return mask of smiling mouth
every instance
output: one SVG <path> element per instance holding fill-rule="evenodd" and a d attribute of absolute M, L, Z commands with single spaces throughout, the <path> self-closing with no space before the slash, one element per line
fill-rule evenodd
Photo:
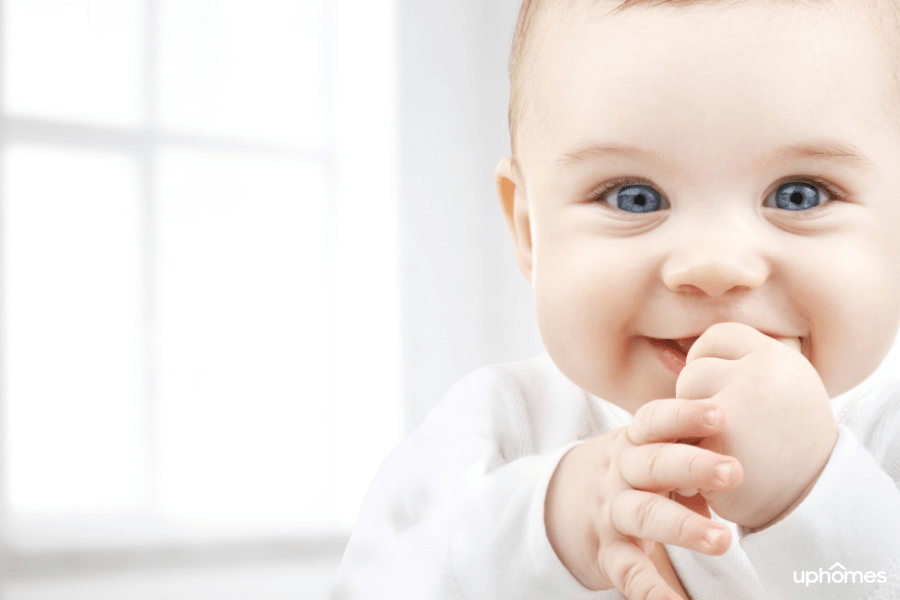
<path fill-rule="evenodd" d="M 700 336 L 693 337 L 674 339 L 648 338 L 653 342 L 674 350 L 681 353 L 686 357 L 692 346 Z M 803 341 L 802 337 L 791 338 L 796 340 L 797 350 L 801 352 L 804 356 L 808 357 L 807 353 L 802 350 Z M 776 339 L 781 339 L 769 334 L 765 334 Z"/>
<path fill-rule="evenodd" d="M 658 356 L 662 364 L 677 377 L 686 364 L 686 357 L 691 345 L 696 338 L 690 338 L 679 340 L 664 339 L 647 337 L 652 346 L 657 348 Z"/>
<path fill-rule="evenodd" d="M 668 339 L 660 339 L 654 338 L 661 342 L 665 343 L 687 355 L 690 349 L 699 336 L 695 336 L 676 340 Z"/>

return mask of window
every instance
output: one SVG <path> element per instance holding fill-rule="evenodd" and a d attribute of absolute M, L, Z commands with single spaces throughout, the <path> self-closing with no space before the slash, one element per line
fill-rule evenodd
<path fill-rule="evenodd" d="M 0 114 L 0 332 L 3 529 L 13 547 L 53 548 L 152 543 L 157 540 L 272 535 L 306 538 L 349 533 L 367 484 L 401 431 L 396 146 L 396 20 L 393 0 L 26 0 L 2 1 L 2 110 Z"/>

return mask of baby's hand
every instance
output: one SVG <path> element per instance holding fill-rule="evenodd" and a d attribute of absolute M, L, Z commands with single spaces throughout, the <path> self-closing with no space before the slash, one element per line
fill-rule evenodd
<path fill-rule="evenodd" d="M 731 490 L 741 481 L 741 466 L 734 458 L 676 441 L 687 438 L 705 438 L 722 430 L 725 414 L 709 402 L 666 399 L 649 402 L 638 410 L 632 424 L 599 436 L 570 450 L 559 463 L 548 488 L 545 506 L 545 524 L 551 545 L 566 568 L 586 587 L 597 590 L 618 588 L 631 600 L 666 600 L 680 598 L 665 582 L 649 558 L 654 542 L 672 544 L 711 555 L 723 554 L 731 544 L 731 535 L 728 529 L 667 497 L 669 491 L 690 489 Z M 723 480 L 719 477 L 723 465 L 728 469 Z M 704 419 L 711 410 L 713 424 Z"/>
<path fill-rule="evenodd" d="M 797 339 L 786 338 L 782 341 L 769 337 L 753 328 L 739 323 L 720 323 L 709 328 L 698 338 L 688 353 L 685 366 L 676 382 L 676 398 L 693 400 L 708 399 L 723 409 L 727 415 L 727 422 L 720 434 L 705 438 L 698 446 L 737 458 L 744 469 L 744 479 L 739 488 L 729 491 L 700 491 L 713 511 L 724 518 L 753 529 L 769 524 L 791 510 L 812 487 L 828 460 L 837 439 L 837 430 L 826 390 L 815 369 L 801 353 Z"/>

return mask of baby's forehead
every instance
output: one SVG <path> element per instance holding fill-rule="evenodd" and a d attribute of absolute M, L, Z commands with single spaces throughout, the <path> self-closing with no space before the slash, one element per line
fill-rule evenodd
<path fill-rule="evenodd" d="M 814 0 L 810 2 L 799 0 L 532 0 L 524 0 L 516 32 L 516 43 L 521 47 L 512 49 L 515 55 L 531 47 L 532 43 L 560 35 L 568 37 L 582 29 L 584 25 L 602 21 L 612 21 L 624 17 L 649 23 L 670 17 L 687 15 L 696 20 L 703 20 L 707 15 L 746 10 L 767 12 L 772 19 L 791 21 L 799 27 L 804 27 L 803 16 L 813 13 L 829 13 L 840 19 L 862 19 L 874 31 L 896 43 L 900 38 L 900 3 L 895 0 Z M 718 32 L 727 37 L 728 31 Z"/>
<path fill-rule="evenodd" d="M 858 64 L 846 59 L 842 65 L 828 65 L 829 53 L 822 53 L 820 61 L 824 73 L 829 66 L 835 87 L 852 87 L 862 72 L 872 71 L 872 56 L 877 54 L 889 71 L 885 87 L 883 71 L 878 73 L 880 95 L 886 96 L 879 103 L 885 122 L 900 132 L 900 2 L 876 0 L 868 3 L 827 1 L 814 5 L 787 0 L 698 1 L 673 3 L 623 2 L 616 0 L 534 3 L 518 33 L 525 38 L 516 43 L 511 68 L 510 126 L 514 144 L 544 143 L 546 131 L 539 135 L 517 135 L 516 128 L 546 129 L 552 124 L 554 112 L 565 112 L 581 102 L 580 84 L 587 80 L 610 81 L 606 93 L 612 95 L 619 93 L 614 81 L 646 80 L 639 86 L 639 101 L 658 92 L 660 105 L 667 102 L 664 92 L 673 90 L 660 84 L 656 89 L 654 77 L 660 73 L 653 63 L 664 64 L 684 48 L 659 44 L 655 36 L 672 34 L 673 43 L 695 44 L 698 37 L 706 39 L 696 47 L 705 49 L 705 55 L 691 56 L 671 68 L 677 69 L 686 89 L 695 78 L 698 85 L 707 85 L 711 94 L 717 88 L 759 73 L 784 69 L 778 57 L 748 46 L 767 29 L 778 28 L 784 35 L 801 38 L 820 23 L 830 23 L 830 36 L 841 35 L 844 47 L 877 45 L 877 52 L 860 52 Z M 848 111 L 840 117 L 845 120 L 872 120 L 872 111 Z M 712 67 L 722 74 L 715 82 L 701 76 Z M 643 52 L 651 61 L 635 62 L 633 56 Z M 822 90 L 821 98 L 840 96 L 831 90 Z M 788 88 L 795 84 L 790 80 L 779 80 L 780 88 Z M 728 52 L 740 56 L 740 61 L 729 64 Z M 722 64 L 714 63 L 715 54 L 723 54 Z M 677 38 L 679 29 L 686 33 L 683 39 Z M 753 19 L 744 19 L 743 14 L 754 14 Z M 730 14 L 728 21 L 715 17 Z M 658 55 L 646 54 L 655 48 Z"/>

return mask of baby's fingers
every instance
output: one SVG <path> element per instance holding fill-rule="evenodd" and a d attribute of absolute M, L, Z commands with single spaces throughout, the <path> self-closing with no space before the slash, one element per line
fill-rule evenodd
<path fill-rule="evenodd" d="M 633 422 L 626 429 L 627 438 L 636 445 L 658 442 L 673 442 L 685 438 L 707 437 L 720 431 L 725 419 L 724 412 L 715 403 L 698 400 L 672 399 L 652 400 L 642 406 L 635 414 Z"/>
<path fill-rule="evenodd" d="M 656 443 L 624 448 L 619 457 L 618 465 L 621 476 L 632 488 L 654 492 L 666 492 L 679 489 L 684 490 L 695 488 L 707 490 L 731 490 L 739 484 L 743 475 L 740 463 L 734 458 L 722 455 L 703 448 L 682 444 Z"/>
<path fill-rule="evenodd" d="M 678 594 L 667 585 L 651 560 L 629 541 L 623 540 L 618 540 L 606 545 L 601 550 L 598 559 L 605 576 L 614 586 L 624 593 L 629 600 L 683 600 Z"/>
<path fill-rule="evenodd" d="M 634 490 L 624 490 L 616 495 L 611 504 L 611 520 L 614 527 L 621 534 L 639 539 L 656 541 L 666 544 L 675 545 L 706 554 L 717 555 L 724 553 L 729 548 L 731 541 L 731 534 L 729 529 L 701 516 L 678 503 L 657 494 Z"/>

